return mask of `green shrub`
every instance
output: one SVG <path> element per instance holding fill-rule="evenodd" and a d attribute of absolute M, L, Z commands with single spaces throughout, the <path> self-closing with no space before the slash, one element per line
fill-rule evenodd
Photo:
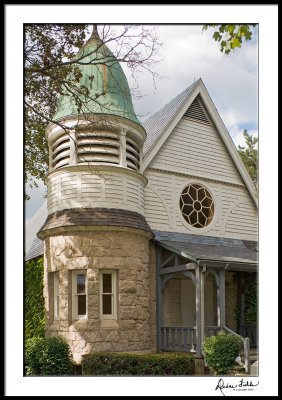
<path fill-rule="evenodd" d="M 49 338 L 34 337 L 26 341 L 25 356 L 25 369 L 26 375 L 31 376 L 38 375 L 42 376 L 53 375 L 70 375 L 74 373 L 74 366 L 71 353 L 68 345 L 62 337 L 47 337 Z"/>
<path fill-rule="evenodd" d="M 39 258 L 32 260 L 26 262 L 24 269 L 24 300 L 25 330 L 25 340 L 29 339 L 36 336 L 44 338 L 45 322 L 45 311 L 44 307 L 43 286 L 43 276 L 44 272 L 43 263 L 43 257 L 39 257 Z"/>
<path fill-rule="evenodd" d="M 82 375 L 98 375 L 109 376 L 120 375 L 129 376 L 136 375 L 141 376 L 182 375 L 190 375 L 194 374 L 194 358 L 191 354 L 179 353 L 144 354 L 114 353 L 94 353 L 83 356 L 82 364 Z"/>
<path fill-rule="evenodd" d="M 250 282 L 247 287 L 245 295 L 245 322 L 247 325 L 251 325 L 256 326 L 257 322 L 257 290 L 258 292 L 257 286 L 257 282 Z"/>
<path fill-rule="evenodd" d="M 222 375 L 226 374 L 229 369 L 233 366 L 235 359 L 239 354 L 244 341 L 239 337 L 220 331 L 217 335 L 209 337 L 204 339 L 203 344 L 203 350 L 207 364 L 214 369 L 216 375 Z"/>

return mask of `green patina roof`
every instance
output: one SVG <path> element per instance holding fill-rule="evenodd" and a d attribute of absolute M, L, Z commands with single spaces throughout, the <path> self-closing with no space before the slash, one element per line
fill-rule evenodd
<path fill-rule="evenodd" d="M 80 97 L 84 103 L 81 110 L 78 111 L 77 106 L 73 97 L 66 95 L 61 95 L 58 102 L 57 110 L 52 119 L 59 120 L 64 117 L 72 115 L 91 113 L 107 115 L 115 115 L 129 119 L 139 124 L 140 123 L 136 116 L 133 108 L 130 90 L 126 77 L 120 65 L 108 47 L 102 43 L 95 28 L 91 37 L 78 53 L 76 57 L 77 59 L 83 54 L 89 54 L 81 61 L 87 65 L 76 64 L 82 73 L 81 81 L 77 84 L 80 88 L 83 85 L 89 89 L 90 93 L 89 98 L 83 98 L 82 94 Z M 89 64 L 93 58 L 95 63 L 100 59 L 105 64 Z"/>

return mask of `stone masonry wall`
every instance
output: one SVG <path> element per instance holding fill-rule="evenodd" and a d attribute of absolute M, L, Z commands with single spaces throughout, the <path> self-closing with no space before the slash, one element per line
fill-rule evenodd
<path fill-rule="evenodd" d="M 82 232 L 61 236 L 55 236 L 45 239 L 45 290 L 44 288 L 47 321 L 46 330 L 47 335 L 61 335 L 65 337 L 71 347 L 75 360 L 79 362 L 82 355 L 94 351 L 137 351 L 148 352 L 155 351 L 156 343 L 151 341 L 155 334 L 155 298 L 150 297 L 150 293 L 154 293 L 152 281 L 150 286 L 149 274 L 155 280 L 155 261 L 149 267 L 149 240 L 147 236 L 128 231 L 124 232 L 106 230 L 93 232 Z M 117 309 L 117 320 L 100 320 L 99 271 L 104 269 L 116 270 L 118 278 Z M 72 270 L 87 270 L 88 288 L 88 319 L 72 320 L 72 312 L 71 308 L 72 300 Z M 59 271 L 59 320 L 54 320 L 53 309 L 52 276 L 54 271 Z M 153 248 L 151 250 L 152 256 L 154 256 Z"/>
<path fill-rule="evenodd" d="M 150 242 L 149 251 L 150 264 L 149 271 L 150 293 L 150 316 L 151 338 L 151 352 L 157 352 L 157 324 L 156 326 L 157 320 L 157 305 L 156 274 L 156 251 L 154 243 Z"/>

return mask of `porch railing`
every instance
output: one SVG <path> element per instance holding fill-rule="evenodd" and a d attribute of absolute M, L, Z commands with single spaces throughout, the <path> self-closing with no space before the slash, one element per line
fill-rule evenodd
<path fill-rule="evenodd" d="M 223 326 L 223 328 L 226 332 L 238 337 L 240 337 L 243 341 L 244 362 L 243 366 L 244 366 L 245 371 L 248 375 L 250 372 L 250 339 L 247 337 L 245 337 L 245 338 L 238 334 L 233 331 L 227 327 L 225 326 Z"/>
<path fill-rule="evenodd" d="M 240 332 L 243 337 L 249 337 L 250 339 L 250 346 L 253 347 L 257 347 L 258 343 L 257 330 L 257 326 L 255 325 L 244 324 L 241 326 L 241 330 Z"/>
<path fill-rule="evenodd" d="M 215 336 L 221 329 L 220 327 L 216 326 L 206 326 L 204 329 L 205 336 L 208 337 Z"/>
<path fill-rule="evenodd" d="M 196 327 L 160 327 L 160 339 L 161 351 L 177 351 L 196 352 Z"/>
<path fill-rule="evenodd" d="M 196 326 L 184 327 L 172 327 L 160 327 L 160 350 L 163 351 L 192 352 L 196 352 Z M 211 337 L 215 335 L 222 329 L 229 333 L 233 335 L 241 338 L 243 342 L 243 347 L 244 361 L 243 365 L 246 373 L 250 373 L 250 339 L 247 337 L 244 338 L 240 335 L 225 326 L 221 328 L 217 326 L 205 326 L 205 336 Z"/>

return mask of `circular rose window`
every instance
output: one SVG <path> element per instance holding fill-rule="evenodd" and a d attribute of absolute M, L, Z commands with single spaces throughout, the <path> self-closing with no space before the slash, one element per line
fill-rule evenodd
<path fill-rule="evenodd" d="M 185 220 L 192 226 L 198 228 L 202 228 L 210 224 L 213 218 L 214 214 L 214 202 L 211 195 L 207 189 L 202 186 L 198 184 L 189 184 L 182 192 L 180 198 L 180 209 Z"/>

